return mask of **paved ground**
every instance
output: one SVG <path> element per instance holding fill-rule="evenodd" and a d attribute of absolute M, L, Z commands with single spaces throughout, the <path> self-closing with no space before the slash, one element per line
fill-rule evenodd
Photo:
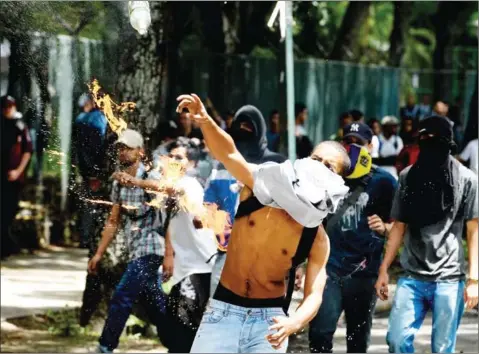
<path fill-rule="evenodd" d="M 478 318 L 477 313 L 466 313 L 463 319 L 459 330 L 456 348 L 456 352 L 461 353 L 479 353 L 478 336 Z M 387 333 L 388 312 L 383 312 L 375 316 L 373 323 L 371 342 L 369 353 L 388 353 L 388 348 L 385 342 L 386 333 Z M 432 319 L 429 314 L 415 339 L 415 348 L 417 353 L 431 353 L 430 343 L 430 339 L 432 327 Z M 301 353 L 309 352 L 307 338 L 307 332 L 303 332 L 290 342 L 289 352 Z M 341 323 L 335 335 L 334 342 L 334 352 L 346 353 L 346 327 Z"/>
<path fill-rule="evenodd" d="M 86 251 L 77 249 L 57 249 L 55 250 L 42 251 L 35 255 L 25 255 L 13 257 L 6 262 L 2 262 L 1 271 L 1 308 L 2 330 L 5 324 L 4 320 L 10 318 L 45 312 L 49 309 L 53 310 L 65 308 L 65 306 L 74 307 L 80 306 L 86 273 Z M 478 319 L 477 312 L 473 311 L 465 315 L 459 330 L 457 346 L 457 352 L 478 353 Z M 389 303 L 385 302 L 378 305 L 379 310 L 375 317 L 372 334 L 370 352 L 387 352 L 385 341 Z M 417 352 L 430 352 L 431 317 L 429 315 L 415 340 Z M 291 340 L 289 352 L 308 352 L 307 333 L 304 332 Z M 346 331 L 341 322 L 335 337 L 335 352 L 346 352 Z M 295 294 L 298 301 L 300 294 Z"/>
<path fill-rule="evenodd" d="M 59 248 L 46 251 L 40 251 L 35 255 L 21 255 L 13 257 L 1 263 L 1 321 L 14 317 L 19 317 L 44 312 L 50 309 L 55 310 L 62 309 L 66 306 L 77 307 L 81 305 L 81 299 L 85 283 L 87 259 L 86 250 L 76 249 L 63 249 Z"/>

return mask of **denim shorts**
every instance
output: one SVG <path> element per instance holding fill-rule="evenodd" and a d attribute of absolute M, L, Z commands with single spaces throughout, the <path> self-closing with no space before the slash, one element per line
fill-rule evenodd
<path fill-rule="evenodd" d="M 210 299 L 191 350 L 192 353 L 286 353 L 288 343 L 287 339 L 279 350 L 275 350 L 265 338 L 269 334 L 276 333 L 267 329 L 274 324 L 273 319 L 275 317 L 286 316 L 281 308 L 249 308 L 233 305 L 214 299 Z"/>

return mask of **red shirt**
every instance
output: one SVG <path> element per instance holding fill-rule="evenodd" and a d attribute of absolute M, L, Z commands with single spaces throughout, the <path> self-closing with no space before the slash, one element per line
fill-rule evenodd
<path fill-rule="evenodd" d="M 2 116 L 2 179 L 8 180 L 8 171 L 18 168 L 22 159 L 23 153 L 32 153 L 33 149 L 31 138 L 26 124 L 21 119 L 8 119 Z M 23 182 L 24 180 L 26 169 L 18 179 L 17 182 Z"/>
<path fill-rule="evenodd" d="M 396 161 L 396 167 L 398 174 L 407 167 L 414 164 L 417 160 L 419 155 L 419 148 L 418 144 L 411 144 L 403 147 L 403 148 L 399 154 Z"/>

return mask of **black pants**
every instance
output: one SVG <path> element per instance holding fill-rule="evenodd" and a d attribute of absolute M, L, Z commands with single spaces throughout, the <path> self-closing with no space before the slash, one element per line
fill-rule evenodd
<path fill-rule="evenodd" d="M 19 252 L 19 247 L 12 234 L 11 233 L 11 227 L 19 208 L 18 205 L 22 188 L 22 184 L 15 182 L 10 182 L 2 178 L 1 193 L 1 245 L 1 256 L 2 258 Z"/>
<path fill-rule="evenodd" d="M 110 268 L 100 268 L 97 274 L 88 274 L 86 280 L 85 289 L 83 293 L 82 306 L 80 312 L 80 317 L 79 322 L 80 326 L 84 327 L 88 325 L 94 313 L 102 302 L 105 302 L 108 307 L 113 292 L 120 281 L 123 274 L 126 268 L 126 264 L 118 264 L 117 266 Z"/>
<path fill-rule="evenodd" d="M 169 353 L 189 353 L 193 343 L 209 298 L 209 293 L 211 273 L 205 274 L 195 274 L 191 275 L 173 287 L 168 298 L 167 319 L 168 326 L 167 333 L 160 339 L 167 348 Z M 195 295 L 195 300 L 191 299 L 182 294 L 181 289 L 182 285 L 194 289 Z"/>
<path fill-rule="evenodd" d="M 328 273 L 328 277 L 323 296 L 322 304 L 315 318 L 311 321 L 309 329 L 309 337 L 310 349 L 312 353 L 331 353 L 333 348 L 333 336 L 336 330 L 339 317 L 344 309 L 347 325 L 347 353 L 366 353 L 369 345 L 373 314 L 377 298 L 374 286 L 377 278 L 362 278 L 340 277 L 334 274 Z"/>

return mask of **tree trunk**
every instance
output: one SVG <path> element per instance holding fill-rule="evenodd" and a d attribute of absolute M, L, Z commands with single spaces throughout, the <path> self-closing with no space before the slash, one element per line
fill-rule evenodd
<path fill-rule="evenodd" d="M 478 111 L 478 93 L 479 77 L 476 77 L 476 83 L 473 95 L 472 94 L 469 106 L 469 115 L 463 143 L 464 148 L 470 141 L 478 138 L 478 122 L 479 118 Z"/>
<path fill-rule="evenodd" d="M 273 10 L 274 2 L 263 2 L 244 1 L 240 2 L 239 15 L 239 19 L 238 42 L 236 46 L 235 53 L 249 55 L 256 46 L 265 45 L 264 40 L 269 29 L 267 27 L 267 15 Z"/>
<path fill-rule="evenodd" d="M 202 24 L 203 42 L 209 52 L 206 56 L 207 60 L 208 78 L 208 87 L 206 92 L 201 92 L 200 95 L 205 95 L 209 97 L 219 112 L 223 112 L 226 107 L 226 100 L 225 93 L 227 87 L 228 79 L 226 61 L 226 57 L 223 55 L 226 51 L 225 34 L 223 26 L 223 3 L 219 2 L 198 2 L 197 4 L 200 14 Z"/>
<path fill-rule="evenodd" d="M 392 31 L 390 37 L 389 59 L 388 63 L 390 66 L 399 67 L 401 63 L 404 54 L 407 35 L 412 17 L 414 4 L 413 2 L 403 1 L 394 3 L 394 22 Z"/>
<path fill-rule="evenodd" d="M 451 69 L 451 55 L 449 55 L 455 41 L 464 29 L 464 24 L 467 20 L 473 10 L 477 10 L 477 3 L 473 2 L 457 2 L 446 1 L 438 3 L 438 8 L 433 20 L 435 26 L 436 42 L 436 46 L 433 58 L 433 66 L 435 71 L 434 80 L 434 100 L 451 100 L 452 75 L 439 72 L 445 69 Z"/>
<path fill-rule="evenodd" d="M 369 9 L 371 5 L 371 1 L 350 1 L 342 22 L 332 50 L 329 56 L 329 60 L 346 61 L 355 59 L 355 55 L 358 48 L 360 30 L 366 21 L 369 15 Z"/>
<path fill-rule="evenodd" d="M 18 110 L 23 113 L 27 109 L 29 96 L 30 96 L 32 67 L 29 62 L 31 57 L 31 39 L 29 35 L 16 35 L 9 38 L 10 46 L 9 68 L 8 79 L 8 86 L 7 93 L 16 99 Z"/>
<path fill-rule="evenodd" d="M 146 36 L 140 36 L 132 29 L 126 35 L 123 42 L 124 46 L 124 51 L 120 60 L 119 71 L 119 76 L 116 89 L 119 101 L 131 101 L 136 103 L 136 109 L 128 114 L 128 126 L 140 130 L 149 140 L 163 115 L 165 99 L 164 84 L 166 61 L 166 48 L 163 44 L 164 38 L 164 12 L 167 6 L 167 2 L 150 2 L 152 24 Z M 148 146 L 153 146 L 157 142 L 153 139 L 148 141 Z"/>
<path fill-rule="evenodd" d="M 170 2 L 167 7 L 167 13 L 164 26 L 166 32 L 165 37 L 167 61 L 167 89 L 165 107 L 165 113 L 167 117 L 174 117 L 176 106 L 176 97 L 182 92 L 178 92 L 178 85 L 180 77 L 180 71 L 181 67 L 180 62 L 180 44 L 185 37 L 191 30 L 191 21 L 185 20 L 185 13 L 191 13 L 192 3 L 188 2 Z"/>

